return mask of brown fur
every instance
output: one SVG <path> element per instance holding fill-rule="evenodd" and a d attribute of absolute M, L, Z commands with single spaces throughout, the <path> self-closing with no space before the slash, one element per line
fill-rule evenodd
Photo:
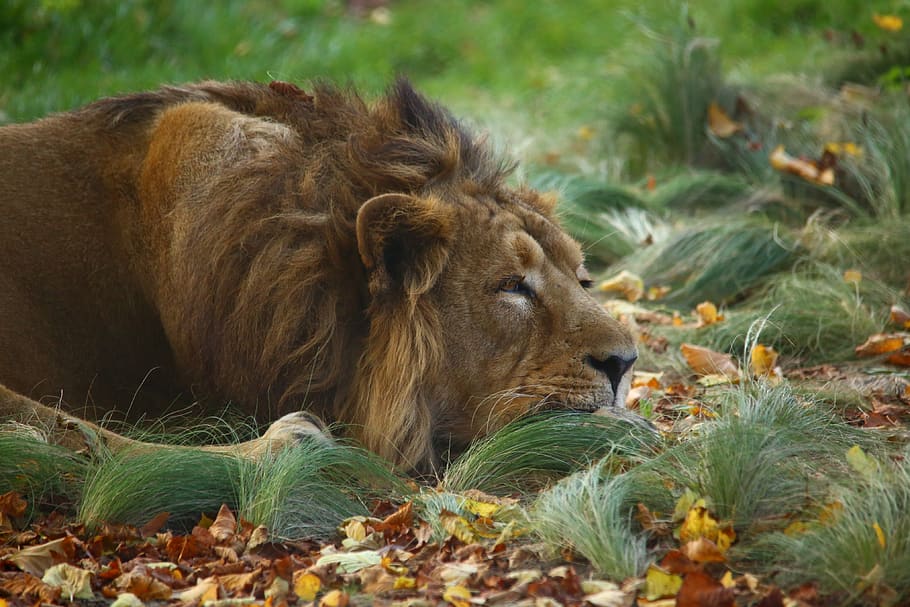
<path fill-rule="evenodd" d="M 170 404 L 197 400 L 218 406 L 229 400 L 266 420 L 303 407 L 330 421 L 343 421 L 368 448 L 407 466 L 427 465 L 438 446 L 460 445 L 540 405 L 588 409 L 621 404 L 627 378 L 615 392 L 604 372 L 589 361 L 635 357 L 632 337 L 579 287 L 581 251 L 556 225 L 552 198 L 505 185 L 509 169 L 444 110 L 399 81 L 385 97 L 368 106 L 355 93 L 320 84 L 309 94 L 290 84 L 205 83 L 103 100 L 74 112 L 0 129 L 0 382 L 26 397 L 61 396 L 73 409 L 94 417 L 116 408 L 140 415 L 161 415 Z M 534 296 L 500 288 L 510 275 L 527 276 Z"/>

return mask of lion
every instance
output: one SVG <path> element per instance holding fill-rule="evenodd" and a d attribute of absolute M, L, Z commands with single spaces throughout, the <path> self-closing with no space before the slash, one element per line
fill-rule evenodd
<path fill-rule="evenodd" d="M 368 104 L 353 90 L 317 82 L 308 93 L 292 83 L 205 82 L 103 99 L 75 111 L 0 129 L 0 384 L 0 415 L 55 424 L 60 442 L 73 441 L 72 428 L 92 428 L 115 449 L 132 441 L 84 422 L 119 410 L 135 417 L 153 417 L 189 403 L 198 410 L 230 403 L 263 422 L 276 422 L 264 437 L 295 437 L 312 429 L 301 410 L 336 424 L 367 448 L 407 470 L 437 465 L 441 451 L 460 448 L 529 412 L 558 408 L 583 411 L 623 407 L 636 354 L 635 339 L 587 291 L 591 284 L 579 244 L 560 228 L 554 209 L 557 197 L 507 183 L 513 167 L 442 107 L 417 93 L 405 79 L 399 79 L 377 100 Z M 237 449 L 261 449 L 263 437 Z"/>

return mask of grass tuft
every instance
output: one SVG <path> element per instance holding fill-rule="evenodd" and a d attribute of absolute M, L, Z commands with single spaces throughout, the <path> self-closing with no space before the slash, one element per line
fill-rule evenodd
<path fill-rule="evenodd" d="M 806 579 L 817 580 L 823 591 L 840 596 L 844 604 L 859 605 L 906 604 L 910 596 L 910 468 L 906 461 L 887 466 L 887 473 L 873 478 L 858 478 L 835 499 L 843 506 L 824 519 L 811 521 L 807 533 L 775 534 L 768 539 L 768 549 L 777 556 L 776 562 L 788 582 L 800 582 Z M 879 538 L 876 527 L 882 532 Z"/>
<path fill-rule="evenodd" d="M 611 476 L 609 463 L 601 463 L 585 471 L 574 474 L 540 495 L 531 509 L 531 518 L 536 533 L 546 544 L 555 549 L 570 547 L 588 559 L 599 572 L 615 580 L 621 580 L 642 575 L 649 561 L 646 535 L 633 530 L 631 508 L 637 500 L 635 494 L 635 474 Z"/>
<path fill-rule="evenodd" d="M 749 382 L 725 393 L 718 419 L 699 424 L 688 439 L 646 465 L 656 470 L 665 470 L 679 484 L 710 500 L 714 510 L 721 518 L 733 521 L 737 528 L 742 529 L 821 500 L 830 481 L 846 474 L 845 452 L 853 444 L 876 445 L 873 435 L 852 427 L 837 418 L 828 410 L 808 400 L 796 398 L 788 386 L 770 386 L 763 382 Z"/>
<path fill-rule="evenodd" d="M 685 229 L 635 256 L 623 261 L 621 265 L 639 274 L 648 284 L 670 286 L 674 288 L 664 300 L 668 304 L 687 307 L 708 299 L 717 303 L 729 303 L 743 297 L 748 290 L 756 286 L 768 276 L 785 268 L 793 262 L 796 256 L 796 244 L 776 227 L 756 222 L 739 220 Z"/>
<path fill-rule="evenodd" d="M 60 505 L 61 498 L 70 503 L 78 498 L 80 491 L 80 482 L 86 471 L 87 462 L 75 454 L 57 445 L 49 444 L 39 436 L 28 431 L 26 427 L 13 426 L 0 430 L 0 495 L 13 490 L 21 494 L 29 504 L 28 518 L 32 516 L 37 509 L 43 506 Z"/>
<path fill-rule="evenodd" d="M 554 411 L 528 417 L 513 422 L 487 438 L 477 441 L 449 467 L 442 481 L 445 490 L 454 492 L 477 489 L 494 494 L 528 494 L 545 486 L 554 480 L 588 466 L 593 462 L 606 457 L 617 471 L 639 459 L 656 446 L 659 439 L 648 430 L 620 420 L 588 414 Z"/>
<path fill-rule="evenodd" d="M 341 521 L 351 516 L 369 514 L 367 504 L 370 500 L 404 494 L 408 491 L 403 481 L 392 472 L 388 464 L 369 452 L 350 446 L 313 439 L 259 461 L 244 460 L 240 465 L 238 480 L 238 499 L 240 513 L 249 521 L 264 525 L 277 537 L 292 539 L 307 537 L 324 537 L 330 534 Z"/>

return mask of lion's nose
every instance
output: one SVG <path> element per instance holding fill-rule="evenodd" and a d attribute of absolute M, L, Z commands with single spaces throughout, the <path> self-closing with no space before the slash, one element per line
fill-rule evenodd
<path fill-rule="evenodd" d="M 637 359 L 637 354 L 633 354 L 624 356 L 615 354 L 603 358 L 599 358 L 589 354 L 585 358 L 585 362 L 599 372 L 604 374 L 608 377 L 612 387 L 614 396 L 617 392 L 619 384 L 626 372 L 630 369 Z"/>

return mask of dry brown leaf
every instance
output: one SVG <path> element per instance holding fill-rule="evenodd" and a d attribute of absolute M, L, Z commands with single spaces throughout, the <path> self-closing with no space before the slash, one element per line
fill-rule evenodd
<path fill-rule="evenodd" d="M 708 111 L 708 128 L 714 135 L 720 138 L 729 138 L 745 129 L 742 124 L 731 119 L 717 103 L 713 101 L 709 104 Z"/>
<path fill-rule="evenodd" d="M 898 351 L 902 349 L 904 345 L 906 335 L 902 334 L 893 333 L 891 334 L 875 334 L 871 336 L 862 344 L 855 348 L 855 354 L 862 356 L 870 356 L 890 353 Z"/>
<path fill-rule="evenodd" d="M 11 596 L 20 598 L 24 600 L 37 600 L 43 603 L 54 604 L 56 603 L 61 594 L 61 589 L 47 585 L 38 578 L 28 573 L 22 573 L 14 573 L 9 577 L 0 578 L 0 591 L 7 593 Z"/>
<path fill-rule="evenodd" d="M 690 368 L 698 375 L 707 375 L 718 374 L 730 377 L 739 377 L 739 370 L 737 364 L 729 354 L 717 352 L 701 346 L 687 343 L 682 343 L 680 349 Z"/>
<path fill-rule="evenodd" d="M 36 546 L 26 548 L 6 557 L 6 560 L 14 564 L 22 570 L 39 578 L 43 576 L 46 570 L 55 564 L 74 558 L 75 550 L 72 537 L 64 537 Z"/>
<path fill-rule="evenodd" d="M 731 607 L 735 605 L 734 599 L 735 589 L 731 588 L 726 588 L 718 581 L 714 579 L 706 573 L 696 571 L 686 575 L 676 597 L 676 607 Z"/>
<path fill-rule="evenodd" d="M 220 509 L 214 521 L 208 529 L 209 532 L 216 542 L 224 542 L 234 537 L 237 527 L 237 522 L 236 518 L 227 505 L 223 504 Z"/>
<path fill-rule="evenodd" d="M 0 496 L 0 514 L 12 517 L 20 517 L 25 514 L 27 507 L 27 503 L 17 491 L 10 491 Z"/>
<path fill-rule="evenodd" d="M 910 367 L 910 351 L 902 350 L 902 351 L 893 353 L 887 357 L 886 362 L 894 365 L 906 367 Z"/>
<path fill-rule="evenodd" d="M 343 591 L 335 589 L 328 592 L 319 602 L 320 607 L 346 607 L 349 603 L 349 595 Z"/>
<path fill-rule="evenodd" d="M 115 587 L 124 592 L 130 592 L 138 597 L 141 601 L 158 600 L 169 600 L 172 594 L 172 589 L 162 582 L 155 579 L 138 569 L 136 569 L 118 577 L 114 583 Z"/>
<path fill-rule="evenodd" d="M 456 513 L 443 509 L 440 513 L 439 520 L 446 532 L 467 544 L 475 543 L 478 539 L 472 524 L 464 518 Z"/>

